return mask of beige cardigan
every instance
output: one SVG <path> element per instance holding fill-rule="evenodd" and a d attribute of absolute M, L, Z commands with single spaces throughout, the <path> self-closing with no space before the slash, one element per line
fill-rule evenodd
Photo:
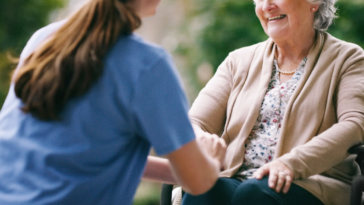
<path fill-rule="evenodd" d="M 355 156 L 349 156 L 347 151 L 351 146 L 364 142 L 364 51 L 359 46 L 339 40 L 326 33 L 318 33 L 315 45 L 313 45 L 308 55 L 304 73 L 288 104 L 282 125 L 281 133 L 276 149 L 275 158 L 285 163 L 294 173 L 294 182 L 311 192 L 325 204 L 330 205 L 342 205 L 349 204 L 351 178 L 359 173 L 358 167 L 354 160 Z M 234 175 L 243 162 L 245 150 L 244 143 L 253 127 L 259 114 L 259 111 L 271 77 L 275 46 L 273 40 L 269 39 L 267 41 L 231 52 L 224 62 L 220 65 L 216 73 L 199 95 L 193 104 L 189 114 L 197 135 L 203 131 L 220 135 L 228 145 L 225 163 L 226 170 L 221 173 L 220 177 L 230 177 Z"/>

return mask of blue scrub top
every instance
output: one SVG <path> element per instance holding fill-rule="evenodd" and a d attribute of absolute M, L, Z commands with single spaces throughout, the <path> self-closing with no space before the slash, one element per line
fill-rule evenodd
<path fill-rule="evenodd" d="M 14 94 L 14 84 L 11 84 L 9 93 L 0 114 L 0 204 L 27 204 L 31 205 L 46 204 L 96 204 L 109 205 L 116 204 L 125 205 L 132 204 L 132 199 L 140 180 L 151 145 L 159 155 L 164 155 L 172 152 L 194 139 L 194 134 L 188 118 L 188 104 L 178 76 L 170 56 L 161 48 L 146 42 L 136 35 L 132 35 L 121 37 L 110 50 L 104 61 L 104 70 L 100 79 L 93 85 L 89 91 L 80 97 L 69 101 L 61 114 L 61 121 L 41 121 L 21 111 L 22 103 Z M 62 21 L 45 27 L 34 34 L 23 51 L 20 64 L 46 38 L 63 25 Z"/>

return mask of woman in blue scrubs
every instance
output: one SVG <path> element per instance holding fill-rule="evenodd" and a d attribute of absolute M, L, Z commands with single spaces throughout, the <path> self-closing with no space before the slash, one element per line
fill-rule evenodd
<path fill-rule="evenodd" d="M 199 148 L 187 115 L 188 104 L 175 68 L 169 54 L 160 47 L 145 41 L 133 32 L 141 23 L 141 18 L 153 15 L 160 0 L 89 0 L 80 10 L 68 19 L 42 28 L 33 35 L 22 52 L 19 65 L 13 77 L 9 93 L 0 114 L 0 204 L 123 204 L 132 204 L 132 199 L 144 170 L 151 145 L 159 155 L 166 155 L 169 161 L 152 158 L 145 172 L 145 178 L 160 181 L 177 182 L 183 185 L 185 190 L 193 194 L 200 194 L 211 188 L 216 181 L 225 151 L 225 144 L 215 136 L 206 136 L 202 143 L 211 143 L 219 149 Z M 172 170 L 173 175 L 157 175 L 155 169 L 165 174 Z"/>

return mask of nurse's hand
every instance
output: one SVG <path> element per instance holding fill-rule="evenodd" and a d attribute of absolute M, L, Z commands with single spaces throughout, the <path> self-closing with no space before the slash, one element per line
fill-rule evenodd
<path fill-rule="evenodd" d="M 227 148 L 225 141 L 221 138 L 214 134 L 213 135 L 206 132 L 196 137 L 196 140 L 200 148 L 207 154 L 219 161 L 220 165 L 220 169 L 223 170 L 223 165 L 225 157 L 226 151 L 226 146 Z"/>
<path fill-rule="evenodd" d="M 282 162 L 278 159 L 273 161 L 266 164 L 257 170 L 253 175 L 254 178 L 261 180 L 264 176 L 269 174 L 268 185 L 269 187 L 273 189 L 278 193 L 282 192 L 281 191 L 285 194 L 288 192 L 294 177 L 294 174 L 290 168 L 288 167 Z"/>

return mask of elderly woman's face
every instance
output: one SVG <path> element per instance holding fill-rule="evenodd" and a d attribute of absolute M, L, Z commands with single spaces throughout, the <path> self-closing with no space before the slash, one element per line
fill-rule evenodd
<path fill-rule="evenodd" d="M 305 0 L 254 0 L 256 4 L 256 13 L 261 23 L 264 30 L 268 36 L 274 39 L 287 39 L 292 37 L 295 35 L 299 35 L 304 34 L 300 32 L 310 31 L 308 30 L 313 29 L 314 12 L 311 10 L 318 7 L 312 7 L 315 5 L 312 5 Z"/>

